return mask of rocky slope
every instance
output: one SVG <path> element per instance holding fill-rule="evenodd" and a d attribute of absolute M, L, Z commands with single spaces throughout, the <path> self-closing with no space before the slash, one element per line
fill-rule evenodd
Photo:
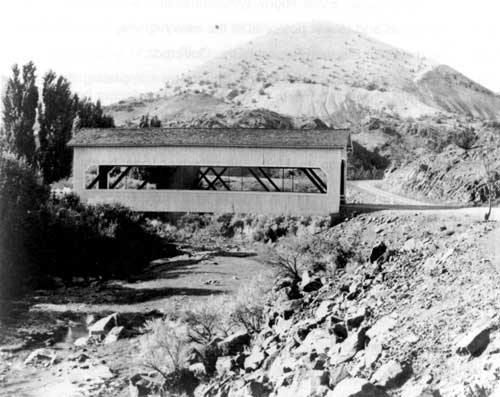
<path fill-rule="evenodd" d="M 438 151 L 430 151 L 420 150 L 420 154 L 398 165 L 393 164 L 386 172 L 384 180 L 384 185 L 393 191 L 436 201 L 472 205 L 482 204 L 488 201 L 490 187 L 492 191 L 493 199 L 497 200 L 500 196 L 500 190 L 498 170 L 500 166 L 500 130 L 496 124 L 475 123 L 475 125 L 468 125 L 469 131 L 476 136 L 470 149 L 461 147 L 456 144 L 453 139 L 446 147 Z M 494 184 L 488 185 L 488 177 L 493 180 Z M 459 132 L 459 127 L 454 132 Z"/>
<path fill-rule="evenodd" d="M 326 396 L 330 397 L 417 396 L 496 396 L 500 389 L 498 352 L 500 351 L 498 269 L 499 252 L 495 242 L 500 234 L 495 224 L 475 222 L 462 215 L 448 216 L 385 212 L 375 215 L 361 215 L 330 230 L 330 237 L 365 242 L 358 265 L 339 270 L 331 279 L 320 273 L 304 273 L 301 283 L 296 287 L 282 280 L 276 284 L 276 295 L 268 309 L 267 325 L 254 339 L 250 346 L 217 361 L 218 378 L 208 385 L 200 386 L 195 393 L 199 396 Z"/>
<path fill-rule="evenodd" d="M 447 112 L 475 117 L 500 118 L 500 97 L 451 68 L 411 54 L 378 41 L 345 27 L 325 24 L 312 24 L 280 28 L 241 46 L 228 51 L 195 69 L 166 84 L 160 92 L 147 94 L 138 99 L 122 101 L 109 109 L 119 124 L 135 120 L 143 113 L 158 114 L 164 122 L 174 116 L 182 118 L 193 113 L 216 112 L 226 107 L 264 108 L 295 117 L 318 118 L 331 125 L 340 126 L 356 123 L 368 115 L 388 114 L 403 117 L 417 117 Z"/>

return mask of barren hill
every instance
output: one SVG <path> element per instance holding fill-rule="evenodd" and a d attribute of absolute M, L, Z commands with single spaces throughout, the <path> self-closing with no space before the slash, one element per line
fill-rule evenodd
<path fill-rule="evenodd" d="M 345 27 L 333 25 L 314 24 L 280 28 L 241 46 L 228 51 L 195 69 L 166 84 L 163 90 L 132 101 L 121 101 L 119 107 L 109 107 L 120 123 L 136 120 L 138 113 L 158 114 L 163 120 L 184 119 L 232 108 L 266 108 L 289 116 L 318 118 L 329 124 L 337 126 L 358 122 L 367 116 L 387 114 L 403 117 L 417 117 L 445 112 L 481 118 L 500 119 L 500 96 L 474 82 L 450 67 L 411 54 L 388 45 Z M 172 106 L 180 111 L 173 113 L 168 109 Z"/>

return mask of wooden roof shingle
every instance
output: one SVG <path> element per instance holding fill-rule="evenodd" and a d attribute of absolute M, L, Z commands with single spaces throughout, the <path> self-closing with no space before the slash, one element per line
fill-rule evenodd
<path fill-rule="evenodd" d="M 237 128 L 147 128 L 143 129 L 135 128 L 111 128 L 109 129 L 84 129 L 78 132 L 69 142 L 69 146 L 76 147 L 143 147 L 176 146 L 219 147 L 244 147 L 267 148 L 345 148 L 351 146 L 349 130 L 331 129 L 259 129 Z"/>

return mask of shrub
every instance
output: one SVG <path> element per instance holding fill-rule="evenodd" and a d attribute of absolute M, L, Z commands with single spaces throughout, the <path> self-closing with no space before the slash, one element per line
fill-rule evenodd
<path fill-rule="evenodd" d="M 280 239 L 275 248 L 269 249 L 265 254 L 268 262 L 276 267 L 279 275 L 283 277 L 291 278 L 296 281 L 300 280 L 302 274 L 305 270 L 322 271 L 330 274 L 334 274 L 337 268 L 344 268 L 350 259 L 355 258 L 355 254 L 342 243 L 339 240 L 319 234 L 315 235 L 289 236 Z"/>
<path fill-rule="evenodd" d="M 160 237 L 147 230 L 145 220 L 142 215 L 135 213 L 120 204 L 110 204 L 84 205 L 75 194 L 59 197 L 53 196 L 41 209 L 39 213 L 38 226 L 40 233 L 44 236 L 38 240 L 38 257 L 42 260 L 44 273 L 69 278 L 76 275 L 83 276 L 101 276 L 105 277 L 116 276 L 129 276 L 144 266 L 148 264 L 151 259 L 162 251 L 162 245 Z"/>
<path fill-rule="evenodd" d="M 144 367 L 156 371 L 166 379 L 168 378 L 170 373 L 179 372 L 185 365 L 186 354 L 188 346 L 187 331 L 187 327 L 178 320 L 175 321 L 168 318 L 150 320 L 146 323 L 143 329 L 145 334 L 141 337 L 140 344 L 140 361 Z"/>
<path fill-rule="evenodd" d="M 238 328 L 244 328 L 251 334 L 260 332 L 264 317 L 264 308 L 268 293 L 271 289 L 272 277 L 267 277 L 263 274 L 259 274 L 248 283 L 243 284 L 234 299 L 230 317 L 233 325 Z"/>
<path fill-rule="evenodd" d="M 24 161 L 18 159 L 10 153 L 2 152 L 0 156 L 0 280 L 2 280 L 2 287 L 0 291 L 0 295 L 8 295 L 16 290 L 22 285 L 26 285 L 26 279 L 32 274 L 37 272 L 36 265 L 36 252 L 31 248 L 37 239 L 35 224 L 38 210 L 48 196 L 48 190 L 41 183 L 37 176 Z"/>
<path fill-rule="evenodd" d="M 221 297 L 212 297 L 207 300 L 186 309 L 181 315 L 181 319 L 187 326 L 188 342 L 195 343 L 204 346 L 208 345 L 216 336 L 221 337 L 226 337 L 230 332 L 233 327 L 229 320 L 230 316 L 230 309 L 228 297 L 223 296 Z"/>

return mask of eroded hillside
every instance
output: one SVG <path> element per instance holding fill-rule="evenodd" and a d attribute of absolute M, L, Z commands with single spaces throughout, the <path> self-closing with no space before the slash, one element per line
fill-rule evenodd
<path fill-rule="evenodd" d="M 157 114 L 166 122 L 174 114 L 182 119 L 186 115 L 218 112 L 222 107 L 266 108 L 289 116 L 318 118 L 333 126 L 342 126 L 358 122 L 368 115 L 386 114 L 405 118 L 425 116 L 448 112 L 475 117 L 496 118 L 500 117 L 500 97 L 448 66 L 442 65 L 393 47 L 345 27 L 333 25 L 313 24 L 285 27 L 271 32 L 241 46 L 225 52 L 197 68 L 186 72 L 177 79 L 167 82 L 161 91 L 145 95 L 139 99 L 123 101 L 109 108 L 121 123 L 137 121 L 137 117 L 144 113 Z M 191 94 L 204 94 L 196 98 Z"/>

